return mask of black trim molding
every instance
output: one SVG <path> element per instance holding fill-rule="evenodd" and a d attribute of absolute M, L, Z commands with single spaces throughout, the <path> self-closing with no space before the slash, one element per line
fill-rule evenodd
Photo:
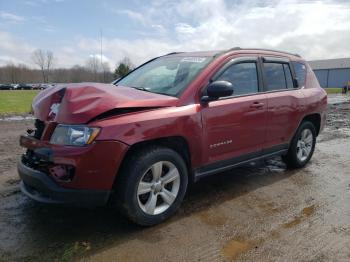
<path fill-rule="evenodd" d="M 279 155 L 283 155 L 287 153 L 290 144 L 282 144 L 277 146 L 259 151 L 250 153 L 240 156 L 220 161 L 203 166 L 198 168 L 194 170 L 194 181 L 198 181 L 201 178 L 210 175 L 218 173 L 231 169 L 256 160 L 264 159 Z"/>

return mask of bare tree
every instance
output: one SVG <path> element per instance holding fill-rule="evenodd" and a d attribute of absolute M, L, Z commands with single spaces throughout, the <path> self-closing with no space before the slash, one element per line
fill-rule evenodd
<path fill-rule="evenodd" d="M 46 82 L 46 78 L 45 65 L 46 64 L 45 59 L 45 55 L 43 50 L 39 49 L 37 50 L 35 50 L 32 55 L 32 59 L 35 64 L 38 65 L 41 71 L 43 79 L 43 82 Z"/>
<path fill-rule="evenodd" d="M 98 80 L 98 74 L 100 70 L 100 63 L 99 59 L 95 56 L 91 56 L 87 61 L 86 63 L 86 67 L 91 71 L 93 79 L 91 80 L 97 82 Z"/>
<path fill-rule="evenodd" d="M 18 71 L 20 71 L 18 67 L 17 67 L 12 63 L 7 65 L 8 75 L 11 83 L 17 83 L 19 82 L 19 78 L 20 72 Z"/>
<path fill-rule="evenodd" d="M 112 71 L 111 70 L 109 64 L 107 62 L 103 62 L 105 63 L 102 63 L 101 68 L 102 66 L 102 77 L 101 82 L 107 82 L 105 81 L 110 82 L 111 80 L 112 79 L 108 79 L 108 72 Z"/>
<path fill-rule="evenodd" d="M 36 69 L 32 69 L 23 64 L 19 64 L 15 65 L 11 63 L 3 67 L 0 67 L 0 71 L 2 71 L 4 76 L 3 82 L 6 83 L 38 83 L 41 79 L 41 71 Z"/>
<path fill-rule="evenodd" d="M 52 51 L 46 51 L 39 49 L 37 50 L 35 50 L 32 55 L 32 59 L 35 64 L 39 66 L 40 69 L 42 74 L 43 82 L 47 83 L 49 80 L 49 75 L 51 68 L 52 70 L 53 59 L 54 61 L 54 56 Z"/>
<path fill-rule="evenodd" d="M 45 75 L 48 67 L 50 71 L 50 81 L 54 81 L 56 83 L 69 83 L 74 82 L 97 81 L 108 83 L 113 80 L 113 74 L 110 69 L 107 63 L 102 63 L 102 70 L 99 60 L 93 60 L 88 63 L 89 67 L 86 66 L 76 65 L 70 68 L 51 68 L 50 70 L 50 65 L 44 67 Z M 0 83 L 37 83 L 41 82 L 43 78 L 41 69 L 36 69 L 30 68 L 23 64 L 16 64 L 10 63 L 5 66 L 0 66 Z M 45 79 L 46 81 L 46 74 Z"/>
<path fill-rule="evenodd" d="M 87 69 L 79 65 L 75 65 L 70 69 L 68 73 L 69 73 L 69 77 L 71 82 L 81 82 L 85 80 L 86 80 Z"/>
<path fill-rule="evenodd" d="M 54 60 L 54 56 L 52 51 L 46 51 L 46 72 L 47 82 L 49 82 L 49 78 L 51 71 Z"/>

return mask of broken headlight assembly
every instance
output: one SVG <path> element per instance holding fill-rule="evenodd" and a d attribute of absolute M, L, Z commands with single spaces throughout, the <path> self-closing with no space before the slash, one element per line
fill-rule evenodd
<path fill-rule="evenodd" d="M 53 135 L 51 136 L 50 143 L 53 144 L 59 145 L 80 146 L 84 146 L 90 144 L 94 141 L 98 134 L 100 130 L 100 128 L 96 127 L 90 127 L 82 125 L 67 125 L 59 124 L 55 129 Z"/>

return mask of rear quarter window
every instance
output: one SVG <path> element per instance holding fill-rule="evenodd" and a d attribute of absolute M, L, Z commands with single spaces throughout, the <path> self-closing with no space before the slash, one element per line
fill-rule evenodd
<path fill-rule="evenodd" d="M 284 71 L 286 80 L 287 88 L 289 89 L 294 88 L 292 75 L 290 69 L 290 68 L 288 64 L 283 64 Z"/>
<path fill-rule="evenodd" d="M 292 62 L 297 79 L 300 87 L 303 87 L 305 84 L 306 72 L 306 68 L 305 64 L 304 64 L 300 62 Z"/>

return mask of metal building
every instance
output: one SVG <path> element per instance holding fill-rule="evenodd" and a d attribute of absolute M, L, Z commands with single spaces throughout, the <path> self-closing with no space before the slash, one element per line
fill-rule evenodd
<path fill-rule="evenodd" d="M 346 86 L 348 81 L 350 81 L 350 58 L 341 58 L 339 59 L 317 60 L 313 61 L 309 61 L 309 63 L 316 75 L 320 84 L 324 88 L 338 88 Z"/>

